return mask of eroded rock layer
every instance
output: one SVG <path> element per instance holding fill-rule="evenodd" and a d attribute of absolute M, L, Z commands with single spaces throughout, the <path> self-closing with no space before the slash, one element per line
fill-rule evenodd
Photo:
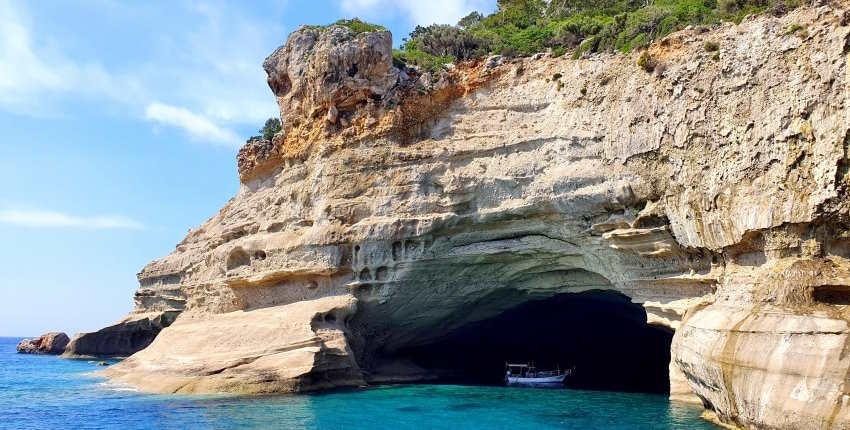
<path fill-rule="evenodd" d="M 653 44 L 648 53 L 661 65 L 651 74 L 637 66 L 637 55 L 596 55 L 580 60 L 543 58 L 489 61 L 461 66 L 432 77 L 392 66 L 388 33 L 354 34 L 342 27 L 300 29 L 264 64 L 286 127 L 271 141 L 250 143 L 239 155 L 241 190 L 220 212 L 187 235 L 174 252 L 142 269 L 135 313 L 182 312 L 147 348 L 107 371 L 115 378 L 150 390 L 170 392 L 250 392 L 293 391 L 429 377 L 427 369 L 396 358 L 399 351 L 434 344 L 453 332 L 527 302 L 570 292 L 613 290 L 644 306 L 648 323 L 675 329 L 670 368 L 671 396 L 699 400 L 726 423 L 765 428 L 850 427 L 847 379 L 848 305 L 850 301 L 850 243 L 847 194 L 850 103 L 847 11 L 843 2 L 828 6 L 803 8 L 781 17 L 762 16 L 708 31 L 684 30 Z M 706 40 L 720 45 L 719 60 L 704 48 Z"/>
<path fill-rule="evenodd" d="M 176 318 L 180 311 L 171 309 L 167 311 L 135 313 L 117 323 L 94 332 L 86 333 L 79 333 L 68 343 L 63 355 L 71 358 L 88 357 L 127 357 L 147 347 L 164 327 L 169 326 Z"/>

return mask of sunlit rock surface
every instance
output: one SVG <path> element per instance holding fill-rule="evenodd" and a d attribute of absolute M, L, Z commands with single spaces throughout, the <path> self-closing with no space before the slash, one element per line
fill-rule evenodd
<path fill-rule="evenodd" d="M 63 353 L 70 339 L 65 333 L 57 332 L 50 332 L 36 338 L 23 340 L 17 345 L 16 349 L 18 353 L 29 354 L 44 354 L 57 355 Z"/>
<path fill-rule="evenodd" d="M 432 79 L 392 67 L 386 33 L 351 34 L 344 28 L 298 30 L 265 64 L 286 127 L 272 141 L 250 144 L 239 154 L 241 190 L 220 212 L 189 233 L 172 254 L 148 264 L 141 273 L 135 313 L 183 312 L 148 348 L 108 370 L 110 376 L 148 390 L 167 392 L 250 392 L 295 391 L 429 377 L 427 369 L 394 358 L 399 351 L 435 344 L 449 334 L 529 301 L 572 292 L 611 289 L 645 308 L 648 324 L 675 329 L 670 367 L 671 397 L 700 401 L 726 423 L 762 428 L 850 428 L 848 331 L 850 280 L 847 185 L 850 101 L 847 12 L 841 2 L 830 6 L 802 8 L 780 18 L 764 16 L 702 32 L 684 29 L 654 44 L 648 52 L 663 66 L 650 74 L 636 66 L 637 55 L 595 55 L 578 61 L 562 58 L 498 60 L 460 66 Z M 720 44 L 719 61 L 703 48 L 707 40 Z M 787 32 L 793 24 L 805 26 L 807 32 Z"/>

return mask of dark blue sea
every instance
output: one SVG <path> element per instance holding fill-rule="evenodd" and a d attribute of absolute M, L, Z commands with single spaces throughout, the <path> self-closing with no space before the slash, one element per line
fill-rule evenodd
<path fill-rule="evenodd" d="M 318 394 L 253 397 L 223 396 L 150 395 L 113 385 L 91 373 L 103 368 L 90 361 L 16 354 L 17 338 L 0 338 L 0 429 L 378 429 L 654 429 L 717 429 L 700 419 L 700 408 L 670 403 L 665 396 L 613 392 L 446 385 L 402 385 Z"/>

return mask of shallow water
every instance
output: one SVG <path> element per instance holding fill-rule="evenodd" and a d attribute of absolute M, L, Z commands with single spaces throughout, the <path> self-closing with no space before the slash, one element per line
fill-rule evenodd
<path fill-rule="evenodd" d="M 0 428 L 149 429 L 269 429 L 491 429 L 717 429 L 699 418 L 700 409 L 689 405 L 672 404 L 663 396 L 644 394 L 554 389 L 539 389 L 446 385 L 418 385 L 388 386 L 323 394 L 252 397 L 149 395 L 109 384 L 90 373 L 100 369 L 93 361 L 60 359 L 56 357 L 21 355 L 14 353 L 18 339 L 0 337 Z"/>

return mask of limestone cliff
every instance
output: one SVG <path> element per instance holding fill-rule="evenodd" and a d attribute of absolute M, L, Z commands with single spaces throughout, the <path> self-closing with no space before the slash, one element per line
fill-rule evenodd
<path fill-rule="evenodd" d="M 402 358 L 401 351 L 431 345 L 450 334 L 533 300 L 589 290 L 613 290 L 645 308 L 645 323 L 675 330 L 670 367 L 671 397 L 698 399 L 725 423 L 762 428 L 850 428 L 849 356 L 850 250 L 847 196 L 850 134 L 849 38 L 846 4 L 801 8 L 783 17 L 762 16 L 704 31 L 688 28 L 653 44 L 648 53 L 659 64 L 651 74 L 639 67 L 635 55 L 596 55 L 580 60 L 540 57 L 459 65 L 432 77 L 392 65 L 388 32 L 355 34 L 343 27 L 301 28 L 264 63 L 285 129 L 271 141 L 250 142 L 239 154 L 241 190 L 219 213 L 189 233 L 172 254 L 149 264 L 140 272 L 135 314 L 183 312 L 144 349 L 106 372 L 115 378 L 150 390 L 170 392 L 267 392 L 305 390 L 432 377 L 429 370 Z M 720 45 L 719 59 L 705 49 L 707 40 Z"/>

